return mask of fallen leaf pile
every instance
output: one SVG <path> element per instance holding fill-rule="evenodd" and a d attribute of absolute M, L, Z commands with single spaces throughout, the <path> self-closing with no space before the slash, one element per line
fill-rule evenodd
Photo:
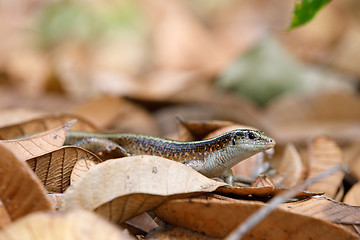
<path fill-rule="evenodd" d="M 115 108 L 123 115 L 136 114 L 134 108 L 128 113 L 121 113 L 123 108 L 105 107 L 125 104 L 131 106 L 130 102 L 116 98 L 105 97 L 92 100 L 93 107 L 104 104 L 102 109 L 104 125 L 94 126 L 96 119 L 96 111 L 87 107 L 88 103 L 77 106 L 71 114 L 48 114 L 29 120 L 2 127 L 0 131 L 2 136 L 0 165 L 1 199 L 0 223 L 3 228 L 0 236 L 5 239 L 10 236 L 16 239 L 48 239 L 41 236 L 41 226 L 52 225 L 46 231 L 50 238 L 61 238 L 66 234 L 77 236 L 79 230 L 85 228 L 95 219 L 105 225 L 102 236 L 116 236 L 120 239 L 131 238 L 131 234 L 151 239 L 175 237 L 192 239 L 198 237 L 209 238 L 224 238 L 240 225 L 250 216 L 266 205 L 269 200 L 334 166 L 345 164 L 349 166 L 350 172 L 339 171 L 311 184 L 307 189 L 302 189 L 290 199 L 286 199 L 262 221 L 244 235 L 244 240 L 249 238 L 288 239 L 301 239 L 305 237 L 316 239 L 327 239 L 335 236 L 339 239 L 357 239 L 360 209 L 356 194 L 358 184 L 346 180 L 345 176 L 355 178 L 360 175 L 359 168 L 351 167 L 357 164 L 359 149 L 355 142 L 340 146 L 331 138 L 320 135 L 307 143 L 302 141 L 294 144 L 284 144 L 280 141 L 273 151 L 258 154 L 240 163 L 233 168 L 236 175 L 235 187 L 230 187 L 223 182 L 208 178 L 181 163 L 155 156 L 135 156 L 112 159 L 101 159 L 93 153 L 75 146 L 62 146 L 65 139 L 66 132 L 73 129 L 87 131 L 98 131 L 119 122 Z M 233 129 L 254 127 L 236 124 L 230 121 L 198 120 L 187 121 L 183 119 L 178 119 L 178 140 L 187 141 L 210 138 Z M 29 231 L 34 231 L 38 237 L 29 237 Z M 91 229 L 92 234 L 96 235 L 96 229 Z M 72 221 L 78 221 L 71 229 Z M 63 229 L 61 235 L 56 228 Z M 88 240 L 85 234 L 80 237 Z M 307 230 L 298 232 L 299 228 Z M 353 185 L 349 191 L 349 184 Z M 25 222 L 31 222 L 31 226 Z"/>
<path fill-rule="evenodd" d="M 0 1 L 0 35 L 4 36 L 0 48 L 0 239 L 24 240 L 73 239 L 277 239 L 360 239 L 360 107 L 359 82 L 360 36 L 358 19 L 359 5 L 356 0 L 334 1 L 325 6 L 310 23 L 287 33 L 295 1 L 262 0 L 198 1 L 88 1 L 26 1 Z M 241 128 L 262 130 L 276 140 L 275 147 L 244 160 L 233 167 L 235 184 L 231 187 L 217 178 L 210 179 L 185 165 L 165 158 L 150 155 L 124 156 L 115 152 L 94 153 L 76 145 L 64 145 L 68 131 L 139 133 L 182 141 L 194 141 L 212 138 L 232 130 Z"/>

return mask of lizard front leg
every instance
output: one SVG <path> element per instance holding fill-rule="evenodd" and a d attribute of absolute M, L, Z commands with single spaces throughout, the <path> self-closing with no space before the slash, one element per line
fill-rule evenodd
<path fill-rule="evenodd" d="M 234 178 L 232 169 L 230 168 L 225 170 L 224 170 L 223 174 L 221 176 L 224 181 L 225 182 L 231 186 L 233 186 L 234 182 Z"/>

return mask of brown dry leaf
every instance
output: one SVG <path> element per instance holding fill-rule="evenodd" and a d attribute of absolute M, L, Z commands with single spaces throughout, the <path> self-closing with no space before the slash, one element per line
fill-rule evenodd
<path fill-rule="evenodd" d="M 51 130 L 34 135 L 28 137 L 12 140 L 0 140 L 0 143 L 7 147 L 17 156 L 17 158 L 25 160 L 39 156 L 55 150 L 61 147 L 65 140 L 66 133 L 71 126 L 76 122 L 73 120 L 56 129 Z"/>
<path fill-rule="evenodd" d="M 103 97 L 97 98 L 86 102 L 74 108 L 72 112 L 88 120 L 92 123 L 96 124 L 99 129 L 103 129 L 107 127 L 111 122 L 115 120 L 120 110 L 119 110 L 122 106 L 120 99 L 116 97 L 105 96 Z"/>
<path fill-rule="evenodd" d="M 359 180 L 360 180 L 360 155 L 354 159 L 349 165 L 350 170 L 353 175 Z"/>
<path fill-rule="evenodd" d="M 295 143 L 305 143 L 310 139 L 321 135 L 325 135 L 330 137 L 340 143 L 346 143 L 359 140 L 360 132 L 360 96 L 354 93 L 333 92 L 329 93 L 306 95 L 294 95 L 281 97 L 269 104 L 263 117 L 271 127 L 269 125 L 269 134 L 275 138 L 278 143 L 282 144 L 286 144 L 290 142 Z"/>
<path fill-rule="evenodd" d="M 177 194 L 177 196 L 197 193 L 198 192 L 209 192 L 213 191 L 217 188 L 227 184 L 216 181 L 210 179 L 183 164 L 160 157 L 140 156 L 127 157 L 119 159 L 109 160 L 101 164 L 96 165 L 81 178 L 67 189 L 64 194 L 62 209 L 81 208 L 92 210 L 108 218 L 114 222 L 123 222 L 132 217 L 156 207 L 173 195 Z"/>
<path fill-rule="evenodd" d="M 70 180 L 70 182 L 71 186 L 75 182 L 84 174 L 88 171 L 94 166 L 96 165 L 96 162 L 88 159 L 79 159 L 75 164 L 71 173 Z M 100 160 L 99 158 L 98 162 Z M 95 155 L 94 156 L 95 158 Z"/>
<path fill-rule="evenodd" d="M 66 146 L 52 152 L 48 153 L 44 155 L 33 158 L 26 161 L 30 167 L 36 174 L 42 182 L 45 187 L 49 192 L 58 193 L 63 193 L 67 189 L 70 184 L 70 180 L 71 174 L 77 161 L 82 160 L 89 160 L 99 164 L 102 160 L 92 153 L 84 149 L 70 146 Z"/>
<path fill-rule="evenodd" d="M 345 149 L 344 150 L 344 162 L 349 165 L 349 170 L 353 176 L 355 176 L 359 181 L 360 177 L 360 142 L 356 142 L 352 144 Z"/>
<path fill-rule="evenodd" d="M 343 163 L 342 154 L 341 150 L 332 139 L 325 137 L 318 137 L 312 141 L 309 147 L 309 161 L 310 165 L 308 178 L 311 178 L 317 175 L 321 172 L 325 170 L 335 166 Z M 344 177 L 344 172 L 337 172 L 311 185 L 307 190 L 314 192 L 325 192 L 325 196 L 332 198 L 334 198 L 341 184 Z"/>
<path fill-rule="evenodd" d="M 53 129 L 59 126 L 59 125 L 63 125 L 69 122 L 74 119 L 77 119 L 76 123 L 70 128 L 73 130 L 90 131 L 91 133 L 98 130 L 90 123 L 85 120 L 80 118 L 79 116 L 67 114 L 57 114 L 55 115 L 49 115 L 39 118 L 26 121 L 17 124 L 6 126 L 0 128 L 0 140 L 4 140 L 11 139 L 22 136 L 26 135 L 45 131 Z"/>
<path fill-rule="evenodd" d="M 356 44 L 360 39 L 359 23 L 354 21 L 348 25 L 347 31 L 341 34 L 342 38 L 338 45 L 334 49 L 331 56 L 330 55 L 331 62 L 334 66 L 346 72 L 350 72 L 360 76 L 360 72 L 358 67 L 356 63 L 359 61 L 360 47 Z"/>
<path fill-rule="evenodd" d="M 282 183 L 287 186 L 292 187 L 296 185 L 301 181 L 304 174 L 303 164 L 300 155 L 293 144 L 287 144 L 285 147 L 284 151 L 281 158 L 280 159 L 276 158 L 272 159 L 269 159 L 270 164 L 281 174 L 285 176 Z"/>
<path fill-rule="evenodd" d="M 10 224 L 12 221 L 10 216 L 1 200 L 0 201 L 0 228 L 4 227 Z"/>
<path fill-rule="evenodd" d="M 90 212 L 79 210 L 63 213 L 55 212 L 57 213 L 35 213 L 27 216 L 17 221 L 16 222 L 0 231 L 0 240 L 9 240 L 7 239 L 18 240 L 89 240 L 94 239 L 99 240 L 103 239 L 112 240 L 126 240 L 135 239 L 119 229 L 110 223 L 105 221 L 100 217 Z"/>
<path fill-rule="evenodd" d="M 32 212 L 39 211 L 53 210 L 52 204 L 48 199 L 46 195 L 46 191 L 42 184 L 26 163 L 19 159 L 6 147 L 0 143 L 0 200 L 11 220 L 15 220 Z"/>
<path fill-rule="evenodd" d="M 226 187 L 220 187 L 214 191 L 216 192 L 214 193 L 225 195 L 230 195 L 233 197 L 239 196 L 240 197 L 248 196 L 264 198 L 262 197 L 271 197 L 288 190 L 289 189 L 283 188 L 276 188 L 268 186 L 264 186 L 266 187 L 232 187 L 234 188 Z M 295 197 L 301 198 L 314 196 L 319 195 L 319 193 L 315 193 L 305 191 L 297 193 Z"/>
<path fill-rule="evenodd" d="M 343 182 L 339 187 L 339 188 L 334 198 L 333 199 L 333 200 L 341 202 L 344 197 L 345 193 L 345 188 Z"/>
<path fill-rule="evenodd" d="M 76 107 L 72 112 L 87 119 L 101 129 L 105 129 L 118 132 L 130 132 L 147 134 L 152 135 L 158 135 L 159 131 L 157 125 L 151 115 L 144 109 L 133 103 L 121 98 L 106 96 L 93 99 Z"/>
<path fill-rule="evenodd" d="M 55 209 L 58 210 L 60 208 L 62 201 L 63 194 L 61 193 L 50 193 L 52 194 L 48 194 L 48 197 Z"/>
<path fill-rule="evenodd" d="M 203 234 L 190 231 L 186 229 L 167 225 L 158 228 L 146 235 L 146 239 L 149 240 L 155 240 L 159 239 L 164 240 L 215 240 L 219 238 L 214 238 L 206 236 Z"/>
<path fill-rule="evenodd" d="M 261 202 L 240 200 L 233 202 L 227 202 L 218 200 L 184 199 L 179 200 L 172 200 L 165 203 L 155 210 L 156 215 L 166 222 L 177 226 L 186 228 L 193 231 L 205 233 L 208 236 L 221 238 L 225 237 L 234 229 L 248 217 L 266 204 Z M 358 239 L 357 236 L 347 231 L 336 225 L 326 221 L 278 208 L 245 235 L 244 239 L 323 239 Z"/>
<path fill-rule="evenodd" d="M 239 163 L 232 167 L 232 170 L 236 181 L 236 176 L 241 176 L 241 178 L 249 178 L 249 183 L 256 177 L 257 177 L 259 171 L 261 167 L 260 165 L 262 161 L 260 156 L 262 155 L 257 154 L 253 156 L 252 156 L 245 160 Z"/>
<path fill-rule="evenodd" d="M 49 62 L 44 52 L 26 47 L 17 46 L 18 48 L 13 49 L 6 62 L 6 67 L 5 71 L 12 79 L 16 79 L 16 83 L 17 82 L 22 84 L 17 84 L 17 88 L 22 92 L 32 96 L 36 96 L 42 94 L 45 89 L 45 85 L 47 80 L 50 76 L 50 71 Z"/>
<path fill-rule="evenodd" d="M 159 68 L 168 69 L 198 69 L 203 72 L 203 71 L 212 73 L 216 72 L 228 63 L 229 59 L 221 50 L 221 46 L 215 42 L 213 37 L 210 33 L 188 10 L 182 1 L 173 1 L 160 4 L 155 1 L 144 1 L 144 7 L 152 10 L 145 11 L 150 15 L 148 19 L 154 32 L 152 35 L 152 41 L 154 45 L 154 58 L 155 63 Z"/>
<path fill-rule="evenodd" d="M 258 188 L 261 187 L 269 187 L 274 188 L 275 186 L 274 182 L 267 176 L 264 174 L 260 174 L 251 185 L 250 187 Z"/>
<path fill-rule="evenodd" d="M 153 117 L 147 110 L 136 104 L 122 99 L 121 100 L 122 105 L 118 112 L 118 114 L 108 127 L 108 130 L 115 132 L 128 132 L 145 134 L 152 135 L 159 135 L 160 131 L 158 126 Z"/>
<path fill-rule="evenodd" d="M 44 112 L 38 111 L 33 109 L 21 108 L 7 108 L 3 109 L 0 109 L 0 127 L 6 126 L 9 125 L 15 125 L 25 121 L 30 121 L 30 120 L 35 118 L 39 118 L 44 115 Z"/>
<path fill-rule="evenodd" d="M 287 209 L 290 209 L 299 213 L 308 215 L 309 216 L 323 219 L 329 221 L 342 224 L 343 227 L 349 227 L 350 230 L 356 232 L 354 229 L 350 228 L 351 224 L 360 224 L 360 207 L 347 205 L 347 204 L 335 201 L 325 197 L 315 197 L 301 201 L 286 203 L 282 204 L 281 206 Z"/>
<path fill-rule="evenodd" d="M 316 196 L 311 198 L 300 201 L 295 202 L 291 202 L 282 204 L 282 206 L 311 216 L 321 218 L 325 220 L 336 222 L 360 223 L 360 207 L 355 206 L 351 206 L 344 203 L 338 202 L 328 198 L 320 196 Z"/>
<path fill-rule="evenodd" d="M 358 183 L 354 184 L 346 194 L 343 201 L 344 203 L 355 206 L 360 206 L 360 182 L 356 182 Z"/>
<path fill-rule="evenodd" d="M 132 227 L 136 228 L 145 233 L 149 233 L 152 230 L 158 227 L 160 227 L 159 226 L 149 214 L 145 212 L 126 221 L 125 224 Z"/>
<path fill-rule="evenodd" d="M 126 95 L 132 99 L 139 100 L 146 103 L 146 105 L 162 102 L 165 102 L 167 106 L 173 97 L 182 92 L 186 92 L 189 97 L 193 93 L 203 94 L 208 92 L 208 89 L 212 88 L 212 84 L 207 74 L 199 71 L 195 69 L 186 70 L 166 69 L 157 69 L 148 73 L 144 76 L 142 76 L 141 81 L 138 88 L 129 95 Z"/>

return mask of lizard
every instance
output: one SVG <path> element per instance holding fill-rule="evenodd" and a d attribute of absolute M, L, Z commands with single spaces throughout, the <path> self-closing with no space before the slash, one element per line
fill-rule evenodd
<path fill-rule="evenodd" d="M 109 151 L 116 149 L 120 151 L 123 156 L 140 155 L 153 155 L 162 157 L 179 162 L 191 167 L 202 174 L 210 178 L 217 177 L 221 178 L 230 185 L 233 186 L 233 174 L 231 167 L 255 154 L 274 147 L 276 143 L 274 139 L 261 131 L 245 129 L 238 129 L 223 134 L 213 138 L 204 140 L 183 142 L 159 137 L 130 133 L 98 133 L 75 131 L 67 131 L 64 145 L 74 145 L 82 147 L 93 152 L 98 152 L 105 149 Z"/>

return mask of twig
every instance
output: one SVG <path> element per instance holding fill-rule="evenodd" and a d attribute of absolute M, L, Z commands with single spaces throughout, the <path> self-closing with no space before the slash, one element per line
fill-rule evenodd
<path fill-rule="evenodd" d="M 225 240 L 239 240 L 250 230 L 268 215 L 282 203 L 286 202 L 289 199 L 295 196 L 299 192 L 305 189 L 309 186 L 325 177 L 326 177 L 340 170 L 345 171 L 347 169 L 345 165 L 338 165 L 334 167 L 324 171 L 312 178 L 308 179 L 301 184 L 278 195 L 270 200 L 267 205 L 263 207 L 249 217 L 248 217 L 246 221 L 241 224 L 229 234 Z"/>

